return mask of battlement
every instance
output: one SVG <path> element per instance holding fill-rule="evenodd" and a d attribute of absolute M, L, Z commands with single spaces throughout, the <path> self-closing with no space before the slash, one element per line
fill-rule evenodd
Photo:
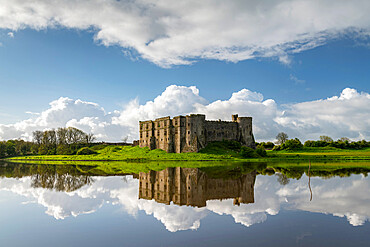
<path fill-rule="evenodd" d="M 203 114 L 191 114 L 184 116 L 177 116 L 172 119 L 168 116 L 146 121 L 139 121 L 140 138 L 139 143 L 139 147 L 148 147 L 151 149 L 162 149 L 168 152 L 174 152 L 178 153 L 185 152 L 198 152 L 200 149 L 205 147 L 209 142 L 227 140 L 239 141 L 243 145 L 255 148 L 255 144 L 252 129 L 252 117 L 240 117 L 236 114 L 232 116 L 232 121 L 213 121 L 206 120 L 206 116 Z"/>

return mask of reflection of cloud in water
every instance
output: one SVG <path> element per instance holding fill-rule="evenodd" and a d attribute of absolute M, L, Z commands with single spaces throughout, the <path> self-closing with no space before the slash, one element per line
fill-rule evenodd
<path fill-rule="evenodd" d="M 307 202 L 307 198 L 309 198 L 309 192 L 303 181 L 296 182 L 294 186 L 287 186 L 277 191 L 277 195 L 289 197 L 289 208 L 298 209 L 311 212 L 316 212 L 320 213 L 331 214 L 335 216 L 346 217 L 350 224 L 354 226 L 364 225 L 365 221 L 370 220 L 370 184 L 369 179 L 361 175 L 356 175 L 349 178 L 332 178 L 328 180 L 324 180 L 316 178 L 311 178 L 311 184 L 313 192 L 313 199 L 311 202 Z"/>
<path fill-rule="evenodd" d="M 139 210 L 143 210 L 146 214 L 151 215 L 163 223 L 169 231 L 174 231 L 199 228 L 201 219 L 207 216 L 210 211 L 222 215 L 231 215 L 236 222 L 248 226 L 265 221 L 269 215 L 275 215 L 283 208 L 330 214 L 335 216 L 346 217 L 351 225 L 356 226 L 364 224 L 370 217 L 370 196 L 368 192 L 370 188 L 370 183 L 369 179 L 359 175 L 353 175 L 348 178 L 335 178 L 327 179 L 311 178 L 311 184 L 313 192 L 313 200 L 309 202 L 309 191 L 307 185 L 307 178 L 303 177 L 299 180 L 292 180 L 289 184 L 282 186 L 276 182 L 276 176 L 257 176 L 255 187 L 255 204 L 242 204 L 238 206 L 233 205 L 233 199 L 223 200 L 224 201 L 214 200 L 207 201 L 206 207 L 200 208 L 185 206 L 179 206 L 172 203 L 168 205 L 158 203 L 153 200 L 138 199 L 138 192 L 139 182 L 131 176 L 127 176 L 127 181 L 123 181 L 121 177 L 94 177 L 94 183 L 88 186 L 84 186 L 74 192 L 61 192 L 39 188 L 32 188 L 30 176 L 19 179 L 5 178 L 0 179 L 0 189 L 8 191 L 27 197 L 29 201 L 34 201 L 46 207 L 46 213 L 58 219 L 94 212 L 107 202 L 121 205 L 128 214 L 135 216 Z"/>

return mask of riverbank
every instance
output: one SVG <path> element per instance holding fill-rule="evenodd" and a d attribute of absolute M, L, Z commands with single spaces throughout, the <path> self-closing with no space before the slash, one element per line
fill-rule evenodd
<path fill-rule="evenodd" d="M 330 147 L 321 147 L 317 148 L 305 147 L 299 150 L 289 151 L 267 151 L 267 157 L 262 157 L 254 156 L 254 158 L 244 158 L 237 152 L 231 149 L 217 150 L 217 152 L 210 150 L 206 152 L 194 153 L 167 153 L 162 150 L 150 150 L 147 148 L 124 146 L 105 146 L 100 148 L 95 149 L 96 154 L 84 155 L 39 155 L 14 157 L 7 159 L 11 161 L 32 161 L 85 162 L 121 161 L 130 162 L 165 161 L 229 161 L 258 162 L 301 161 L 355 161 L 370 162 L 370 148 L 355 150 L 341 149 Z"/>

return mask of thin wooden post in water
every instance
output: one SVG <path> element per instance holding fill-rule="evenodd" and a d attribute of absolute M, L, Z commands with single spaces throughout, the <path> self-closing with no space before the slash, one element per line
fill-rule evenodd
<path fill-rule="evenodd" d="M 310 174 L 311 162 L 309 159 L 309 164 L 308 175 L 309 181 L 308 179 L 308 184 L 310 192 L 310 201 L 312 201 L 312 197 L 313 197 L 311 188 L 310 183 Z"/>

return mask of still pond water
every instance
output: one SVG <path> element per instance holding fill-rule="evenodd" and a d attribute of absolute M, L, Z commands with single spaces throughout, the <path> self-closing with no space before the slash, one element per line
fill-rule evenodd
<path fill-rule="evenodd" d="M 352 175 L 344 177 L 335 176 L 328 174 L 319 176 L 312 173 L 309 178 L 305 173 L 296 175 L 296 179 L 289 178 L 279 173 L 264 175 L 259 171 L 236 171 L 225 176 L 218 169 L 176 168 L 168 168 L 164 170 L 121 176 L 112 176 L 86 175 L 75 167 L 18 165 L 0 162 L 0 246 L 207 246 L 370 246 L 370 181 L 366 172 L 340 171 Z"/>

